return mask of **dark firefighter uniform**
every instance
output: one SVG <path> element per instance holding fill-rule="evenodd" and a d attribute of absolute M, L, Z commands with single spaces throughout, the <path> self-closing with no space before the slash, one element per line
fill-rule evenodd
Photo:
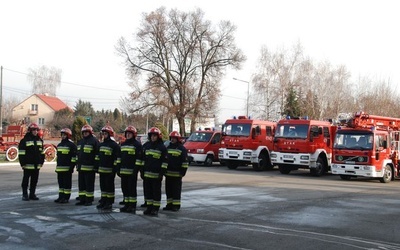
<path fill-rule="evenodd" d="M 55 171 L 57 173 L 57 177 L 59 188 L 59 195 L 55 202 L 60 203 L 67 203 L 69 200 L 71 195 L 72 179 L 72 174 L 74 170 L 76 163 L 76 159 L 77 147 L 74 142 L 69 138 L 71 138 L 70 129 L 66 133 L 64 128 L 61 132 L 63 134 L 64 132 L 67 136 L 62 138 L 61 142 L 57 146 L 57 163 Z"/>
<path fill-rule="evenodd" d="M 170 142 L 167 148 L 168 152 L 168 166 L 167 170 L 165 174 L 166 178 L 165 183 L 165 188 L 167 200 L 167 205 L 162 210 L 168 210 L 177 211 L 180 209 L 181 203 L 182 177 L 186 174 L 188 168 L 187 151 L 180 141 L 178 141 L 175 143 Z"/>
<path fill-rule="evenodd" d="M 96 158 L 98 154 L 99 145 L 99 141 L 93 135 L 91 128 L 85 128 L 85 126 L 89 127 L 89 125 L 84 125 L 81 132 L 89 132 L 89 135 L 85 136 L 78 142 L 77 149 L 77 167 L 78 175 L 79 197 L 79 202 L 75 205 L 84 205 L 88 206 L 92 205 L 94 199 L 95 177 L 97 169 L 98 168 Z"/>
<path fill-rule="evenodd" d="M 104 136 L 104 140 L 100 145 L 98 155 L 98 172 L 100 176 L 100 180 L 101 198 L 100 203 L 96 208 L 106 210 L 112 209 L 112 205 L 115 199 L 115 176 L 120 163 L 120 147 L 112 137 L 113 135 L 113 131 L 111 127 L 107 126 L 102 128 L 102 132 L 108 133 L 108 136 Z"/>
<path fill-rule="evenodd" d="M 118 173 L 121 179 L 121 187 L 124 199 L 124 206 L 119 210 L 122 212 L 135 212 L 137 204 L 137 186 L 138 170 L 143 166 L 142 155 L 143 149 L 141 143 L 133 137 L 125 140 L 121 145 L 121 160 L 120 167 Z"/>
<path fill-rule="evenodd" d="M 158 139 L 155 141 L 150 140 L 143 145 L 143 151 L 144 163 L 143 168 L 145 189 L 144 190 L 145 199 L 147 204 L 147 208 L 144 212 L 145 215 L 158 215 L 158 212 L 161 205 L 161 188 L 163 175 L 167 168 L 167 150 L 160 136 L 160 132 L 158 132 Z M 151 128 L 149 132 L 149 139 L 151 138 L 151 134 L 153 134 L 152 129 Z"/>
<path fill-rule="evenodd" d="M 39 170 L 43 165 L 45 157 L 44 152 L 44 144 L 42 139 L 37 135 L 39 128 L 36 124 L 32 124 L 28 126 L 28 131 L 20 142 L 18 147 L 19 153 L 19 162 L 23 170 L 23 177 L 21 186 L 23 195 L 21 199 L 25 201 L 32 200 L 38 200 L 38 198 L 35 194 L 39 176 Z M 29 185 L 29 197 L 27 191 Z M 29 184 L 30 179 L 30 186 Z"/>

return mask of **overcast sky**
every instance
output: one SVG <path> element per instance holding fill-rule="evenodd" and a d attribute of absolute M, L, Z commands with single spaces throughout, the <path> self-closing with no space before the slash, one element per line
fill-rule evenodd
<path fill-rule="evenodd" d="M 22 99 L 30 96 L 31 86 L 26 77 L 29 68 L 36 68 L 42 65 L 62 69 L 62 86 L 57 91 L 57 96 L 69 105 L 73 107 L 78 99 L 91 102 L 96 110 L 119 108 L 119 99 L 130 91 L 120 57 L 116 56 L 114 47 L 121 36 L 130 39 L 136 31 L 144 13 L 148 13 L 162 6 L 187 11 L 194 10 L 197 6 L 205 12 L 205 18 L 210 20 L 215 24 L 222 20 L 230 20 L 237 26 L 236 43 L 248 58 L 241 71 L 228 70 L 222 84 L 222 98 L 220 102 L 218 115 L 221 121 L 233 116 L 245 114 L 247 83 L 231 80 L 234 77 L 248 82 L 255 71 L 260 49 L 264 45 L 273 51 L 283 46 L 289 48 L 298 41 L 303 45 L 305 53 L 316 61 L 328 61 L 335 65 L 345 64 L 354 77 L 365 75 L 385 79 L 398 86 L 400 82 L 399 60 L 400 56 L 400 40 L 399 29 L 400 19 L 398 1 L 346 0 L 323 1 L 317 0 L 236 1 L 232 0 L 149 0 L 145 1 L 127 0 L 104 1 L 100 0 L 71 0 L 67 1 L 41 0 L 0 0 L 0 64 L 3 68 L 3 100 L 13 95 Z"/>

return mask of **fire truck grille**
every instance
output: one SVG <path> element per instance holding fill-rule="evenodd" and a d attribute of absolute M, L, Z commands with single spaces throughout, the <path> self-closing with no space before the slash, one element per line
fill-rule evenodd
<path fill-rule="evenodd" d="M 368 157 L 366 156 L 350 156 L 336 155 L 335 158 L 336 161 L 341 162 L 351 162 L 360 163 L 364 163 L 368 162 Z"/>

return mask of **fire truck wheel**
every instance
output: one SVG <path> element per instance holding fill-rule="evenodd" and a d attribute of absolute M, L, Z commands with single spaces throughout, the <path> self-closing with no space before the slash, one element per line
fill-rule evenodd
<path fill-rule="evenodd" d="M 15 161 L 18 157 L 18 148 L 15 146 L 11 146 L 11 147 L 7 149 L 6 154 L 6 159 L 9 161 Z"/>
<path fill-rule="evenodd" d="M 229 170 L 230 169 L 237 169 L 238 165 L 237 163 L 231 162 L 226 162 L 226 164 Z"/>
<path fill-rule="evenodd" d="M 311 168 L 310 171 L 311 175 L 316 176 L 320 176 L 324 174 L 326 170 L 325 163 L 324 159 L 322 157 L 318 157 L 316 164 L 316 168 Z"/>
<path fill-rule="evenodd" d="M 279 166 L 279 170 L 281 174 L 289 174 L 291 171 L 290 167 L 284 166 Z"/>
<path fill-rule="evenodd" d="M 389 183 L 391 180 L 393 175 L 392 170 L 392 168 L 388 165 L 386 165 L 384 169 L 384 173 L 382 178 L 380 180 L 381 183 Z"/>
<path fill-rule="evenodd" d="M 340 175 L 340 178 L 343 180 L 350 180 L 351 178 L 351 176 L 347 175 Z"/>
<path fill-rule="evenodd" d="M 253 163 L 252 165 L 254 170 L 259 171 L 268 170 L 272 170 L 273 166 L 273 165 L 270 164 L 268 160 L 267 153 L 265 152 L 261 152 L 258 158 L 258 163 Z"/>
<path fill-rule="evenodd" d="M 204 162 L 204 166 L 212 166 L 213 162 L 213 156 L 212 155 L 208 155 L 205 160 Z"/>

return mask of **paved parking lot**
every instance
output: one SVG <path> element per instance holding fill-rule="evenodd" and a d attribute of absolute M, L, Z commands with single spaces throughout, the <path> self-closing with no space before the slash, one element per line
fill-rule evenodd
<path fill-rule="evenodd" d="M 343 181 L 336 176 L 311 177 L 307 171 L 295 171 L 289 175 L 281 175 L 277 170 L 262 172 L 255 172 L 249 167 L 240 167 L 236 170 L 229 170 L 225 167 L 217 165 L 212 167 L 190 166 L 188 173 L 184 180 L 182 208 L 179 212 L 169 212 L 161 211 L 158 217 L 143 216 L 141 209 L 135 214 L 118 213 L 118 204 L 111 213 L 101 213 L 93 206 L 87 207 L 75 206 L 73 201 L 67 204 L 57 204 L 53 202 L 58 192 L 54 163 L 46 163 L 40 174 L 38 189 L 39 201 L 21 201 L 21 190 L 20 185 L 22 174 L 19 165 L 0 165 L 1 190 L 0 199 L 0 249 L 178 249 L 384 249 L 400 249 L 400 199 L 400 181 L 385 184 L 372 180 L 359 180 Z M 120 181 L 117 176 L 117 201 L 123 200 L 119 185 Z M 74 174 L 73 198 L 77 195 L 77 173 Z M 138 202 L 143 203 L 142 183 L 140 181 Z M 97 178 L 96 183 L 96 202 L 100 196 Z M 166 204 L 164 195 L 162 207 Z"/>

